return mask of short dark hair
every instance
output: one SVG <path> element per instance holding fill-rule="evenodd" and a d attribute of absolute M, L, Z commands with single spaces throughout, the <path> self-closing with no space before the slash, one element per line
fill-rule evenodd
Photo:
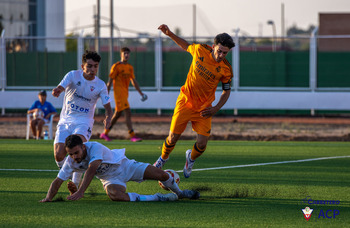
<path fill-rule="evenodd" d="M 82 145 L 83 143 L 83 142 L 80 136 L 76 135 L 72 134 L 74 135 L 70 135 L 66 138 L 65 143 L 65 147 L 71 149 L 78 145 Z"/>
<path fill-rule="evenodd" d="M 41 90 L 40 92 L 39 90 L 39 95 L 43 96 L 47 96 L 47 94 L 45 90 Z"/>
<path fill-rule="evenodd" d="M 130 49 L 128 47 L 125 47 L 121 48 L 121 52 L 120 50 L 121 53 L 127 51 L 125 52 L 130 52 Z"/>
<path fill-rule="evenodd" d="M 87 59 L 91 59 L 96 62 L 100 62 L 101 58 L 101 57 L 98 53 L 94 51 L 90 51 L 86 50 L 82 57 L 82 63 L 86 63 L 87 61 Z"/>
<path fill-rule="evenodd" d="M 231 48 L 235 47 L 235 44 L 231 36 L 226 33 L 221 33 L 216 36 L 214 40 L 214 44 L 216 45 L 220 44 L 231 49 Z"/>

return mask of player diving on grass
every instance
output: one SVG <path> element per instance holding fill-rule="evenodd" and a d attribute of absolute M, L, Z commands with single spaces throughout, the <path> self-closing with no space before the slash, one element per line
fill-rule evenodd
<path fill-rule="evenodd" d="M 226 33 L 219 34 L 215 37 L 213 46 L 209 46 L 205 44 L 190 44 L 185 40 L 174 34 L 167 25 L 162 24 L 158 29 L 168 36 L 179 46 L 184 50 L 188 52 L 192 55 L 192 61 L 185 84 L 181 88 L 180 93 L 177 100 L 172 119 L 169 134 L 162 146 L 162 154 L 154 164 L 155 167 L 162 168 L 169 158 L 170 153 L 173 151 L 176 143 L 186 128 L 188 122 L 191 121 L 193 130 L 197 133 L 197 139 L 192 149 L 186 150 L 186 162 L 183 171 L 186 178 L 190 177 L 195 160 L 202 155 L 206 148 L 211 129 L 211 124 L 212 116 L 219 111 L 229 98 L 231 89 L 231 82 L 233 75 L 231 66 L 225 57 L 228 53 L 235 45 L 231 37 Z M 215 91 L 220 81 L 222 84 L 222 94 L 217 104 L 212 107 L 212 103 L 215 99 Z"/>
<path fill-rule="evenodd" d="M 110 99 L 105 82 L 100 79 L 96 76 L 101 58 L 98 53 L 91 51 L 86 51 L 82 57 L 82 61 L 81 70 L 76 70 L 68 72 L 58 86 L 52 90 L 52 95 L 55 97 L 59 97 L 62 92 L 65 92 L 62 110 L 60 115 L 60 119 L 58 123 L 54 143 L 54 154 L 57 165 L 60 169 L 63 165 L 67 154 L 64 145 L 66 137 L 72 134 L 77 134 L 85 142 L 89 140 L 91 136 L 94 120 L 94 113 L 98 99 L 101 99 L 103 105 L 106 110 L 104 124 L 107 129 L 110 125 L 113 112 L 110 103 Z M 78 187 L 82 177 L 82 172 L 75 172 L 72 177 L 74 184 Z"/>
<path fill-rule="evenodd" d="M 39 202 L 51 202 L 54 197 L 57 193 L 62 183 L 70 177 L 74 171 L 81 171 L 85 172 L 82 182 L 79 188 L 74 190 L 67 198 L 69 200 L 78 200 L 84 197 L 84 193 L 95 175 L 101 181 L 106 192 L 109 198 L 114 201 L 173 201 L 184 198 L 194 199 L 198 199 L 200 195 L 199 192 L 192 190 L 180 190 L 180 189 L 172 176 L 163 170 L 156 168 L 149 164 L 130 160 L 125 155 L 125 149 L 115 149 L 111 150 L 98 142 L 87 142 L 83 143 L 82 139 L 76 135 L 69 135 L 65 141 L 65 148 L 69 155 L 65 161 L 56 178 L 52 183 L 45 198 Z M 151 195 L 143 195 L 136 193 L 126 193 L 126 183 L 130 181 L 141 182 L 145 180 L 156 180 L 161 181 L 164 186 L 170 189 L 173 193 L 164 194 L 158 193 Z"/>

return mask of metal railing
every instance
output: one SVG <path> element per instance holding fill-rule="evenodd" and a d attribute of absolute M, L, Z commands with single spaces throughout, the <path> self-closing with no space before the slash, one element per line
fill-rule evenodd
<path fill-rule="evenodd" d="M 343 72 L 333 72 L 340 77 L 327 78 L 323 71 L 327 66 L 322 65 L 328 62 L 324 59 L 320 66 L 318 56 L 329 55 L 319 50 L 318 44 L 319 40 L 336 39 L 350 40 L 350 35 L 322 36 L 316 34 L 317 30 L 314 30 L 311 36 L 285 37 L 248 37 L 239 35 L 239 28 L 233 36 L 236 46 L 228 56 L 228 60 L 232 63 L 234 75 L 232 89 L 235 102 L 228 102 L 226 109 L 238 109 L 242 108 L 257 109 L 279 109 L 310 109 L 312 113 L 314 109 L 350 110 L 350 106 L 343 104 L 343 100 L 350 90 L 350 75 L 345 66 Z M 115 42 L 109 42 L 109 38 L 100 38 L 100 53 L 105 56 L 100 66 L 101 78 L 107 80 L 109 68 L 106 60 L 109 56 L 110 51 L 118 52 L 122 46 L 128 46 L 132 48 L 132 63 L 139 71 L 136 75 L 143 90 L 147 90 L 155 96 L 159 96 L 162 93 L 176 98 L 179 89 L 186 77 L 190 61 L 185 60 L 188 54 L 184 52 L 170 39 L 160 34 L 156 36 L 138 38 L 132 37 L 117 37 Z M 52 89 L 63 77 L 66 72 L 54 77 L 55 81 L 45 85 L 18 85 L 15 80 L 9 74 L 15 75 L 14 70 L 21 70 L 16 67 L 8 68 L 11 61 L 7 61 L 6 57 L 16 53 L 22 53 L 29 56 L 34 53 L 41 52 L 48 55 L 47 68 L 51 67 L 49 59 L 51 53 L 66 53 L 70 51 L 75 55 L 76 63 L 70 62 L 70 70 L 79 69 L 81 64 L 81 57 L 85 48 L 94 49 L 95 38 L 78 36 L 63 39 L 55 37 L 4 37 L 4 30 L 1 35 L 0 50 L 0 79 L 2 92 L 19 90 L 23 92 L 27 90 Z M 160 99 L 156 103 L 147 106 L 147 103 L 137 103 L 136 108 L 168 108 L 168 105 L 162 106 Z M 281 81 L 281 71 L 287 79 L 299 75 L 299 81 L 290 83 L 286 82 L 273 83 L 274 78 Z M 196 42 L 212 45 L 213 37 L 197 37 Z M 324 106 L 318 103 L 318 94 L 323 100 L 325 94 L 331 96 Z M 272 105 L 260 104 L 274 97 L 281 98 L 284 102 L 269 101 Z M 278 69 L 281 65 L 280 57 L 291 58 L 283 66 L 282 70 Z M 326 80 L 339 80 L 334 86 L 327 86 Z M 24 71 L 28 73 L 44 66 L 38 65 Z M 75 50 L 67 50 L 68 43 L 74 43 Z M 136 99 L 137 93 L 131 88 L 131 99 Z M 15 42 L 21 44 L 23 48 L 13 49 Z M 253 64 L 245 59 L 249 58 L 253 59 L 257 56 L 257 61 Z M 263 73 L 267 78 L 267 82 L 259 76 Z M 46 73 L 51 78 L 50 69 L 46 69 Z M 184 37 L 190 42 L 193 37 Z M 304 101 L 302 96 L 311 97 Z M 251 103 L 250 98 L 254 98 L 256 102 Z M 344 50 L 345 54 L 350 53 L 350 50 Z M 242 103 L 241 101 L 249 102 L 249 105 Z M 3 104 L 2 108 L 10 107 Z M 346 80 L 341 80 L 342 74 Z M 109 43 L 115 44 L 110 48 Z M 54 41 L 58 42 L 57 48 Z M 220 94 L 221 88 L 217 87 Z M 298 106 L 298 102 L 304 104 Z M 339 102 L 339 108 L 335 105 Z M 336 50 L 335 55 L 340 52 Z M 263 67 L 269 65 L 268 69 Z M 238 96 L 241 100 L 237 101 Z M 310 102 L 309 106 L 306 102 Z"/>

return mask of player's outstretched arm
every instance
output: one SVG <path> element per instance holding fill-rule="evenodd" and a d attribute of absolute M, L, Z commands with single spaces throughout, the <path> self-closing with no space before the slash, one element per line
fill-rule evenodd
<path fill-rule="evenodd" d="M 108 94 L 109 94 L 111 88 L 113 83 L 113 79 L 111 78 L 109 78 L 107 85 L 106 83 Z"/>
<path fill-rule="evenodd" d="M 223 91 L 220 98 L 218 102 L 215 106 L 211 107 L 209 107 L 205 109 L 200 112 L 200 116 L 207 118 L 208 118 L 216 114 L 227 101 L 229 99 L 230 93 L 232 91 L 228 90 L 223 90 Z"/>
<path fill-rule="evenodd" d="M 84 193 L 90 184 L 92 180 L 96 173 L 96 171 L 100 165 L 102 161 L 103 160 L 96 160 L 92 162 L 91 162 L 87 170 L 86 171 L 81 184 L 77 192 L 67 197 L 68 200 L 78 200 L 84 197 Z"/>
<path fill-rule="evenodd" d="M 103 122 L 104 122 L 105 128 L 106 129 L 108 129 L 111 125 L 111 121 L 113 114 L 113 113 L 110 103 L 108 103 L 104 105 L 104 107 L 106 111 L 105 117 L 106 116 Z"/>
<path fill-rule="evenodd" d="M 40 202 L 51 202 L 53 198 L 57 193 L 60 187 L 64 181 L 61 179 L 57 177 L 51 184 L 47 194 L 45 198 L 39 201 Z"/>
<path fill-rule="evenodd" d="M 169 29 L 167 25 L 163 24 L 158 27 L 159 31 L 160 30 L 166 35 L 170 37 L 173 41 L 183 49 L 184 49 L 186 52 L 189 45 L 189 43 L 185 40 L 181 38 L 176 35 Z"/>
<path fill-rule="evenodd" d="M 58 86 L 52 90 L 52 95 L 55 97 L 59 97 L 60 94 L 65 90 L 64 87 L 63 87 L 59 85 L 60 86 Z"/>
<path fill-rule="evenodd" d="M 140 87 L 136 79 L 134 78 L 130 80 L 132 81 L 131 82 L 132 84 L 139 93 L 141 97 L 141 101 L 143 101 L 147 100 L 148 96 L 147 98 L 147 95 L 142 92 Z"/>

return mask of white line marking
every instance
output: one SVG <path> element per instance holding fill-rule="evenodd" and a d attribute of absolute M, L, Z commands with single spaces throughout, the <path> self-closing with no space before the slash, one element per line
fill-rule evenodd
<path fill-rule="evenodd" d="M 297 163 L 306 162 L 324 160 L 334 159 L 345 158 L 350 158 L 350 154 L 349 156 L 345 156 L 325 157 L 308 159 L 297 160 L 287 161 L 272 162 L 266 163 L 261 163 L 242 165 L 230 166 L 218 167 L 208 168 L 196 169 L 191 170 L 193 171 L 198 171 L 215 170 L 224 169 L 237 168 L 252 167 L 256 166 L 273 165 L 278 164 Z M 0 169 L 0 171 L 15 171 L 34 172 L 58 172 L 59 170 L 50 170 L 30 169 Z M 178 170 L 180 171 L 175 171 L 178 172 L 183 172 L 183 170 Z"/>
<path fill-rule="evenodd" d="M 58 172 L 59 170 L 60 169 L 54 170 L 48 170 L 32 169 L 0 169 L 0 171 L 16 171 L 31 172 Z"/>
<path fill-rule="evenodd" d="M 333 157 L 326 157 L 307 159 L 298 160 L 286 161 L 273 162 L 265 163 L 261 163 L 242 165 L 231 166 L 219 167 L 208 168 L 196 169 L 191 170 L 193 171 L 198 171 L 215 170 L 224 169 L 237 168 L 252 167 L 256 166 L 273 165 L 278 164 L 297 163 L 306 162 L 315 161 L 332 159 L 345 158 L 350 158 L 350 156 L 337 156 Z M 183 172 L 183 170 L 178 170 L 180 171 L 175 171 L 178 172 Z"/>

